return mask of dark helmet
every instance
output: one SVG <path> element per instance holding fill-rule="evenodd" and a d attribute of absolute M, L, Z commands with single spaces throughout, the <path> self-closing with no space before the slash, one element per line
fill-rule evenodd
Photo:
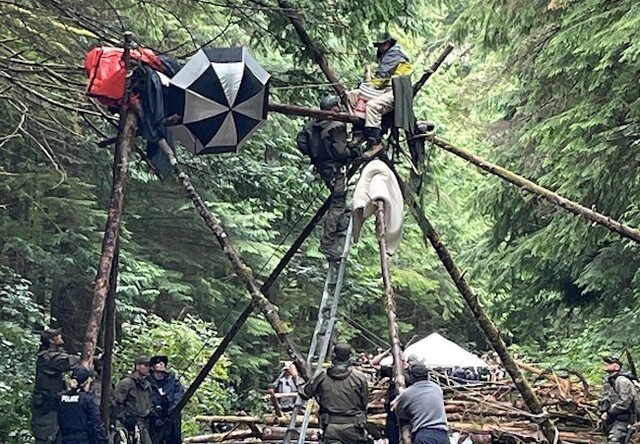
<path fill-rule="evenodd" d="M 397 42 L 398 41 L 387 32 L 381 32 L 379 33 L 378 33 L 377 37 L 373 44 L 374 47 L 378 47 L 385 43 L 389 42 L 393 47 Z"/>
<path fill-rule="evenodd" d="M 335 95 L 328 95 L 321 99 L 320 104 L 320 109 L 323 110 L 329 110 L 336 106 L 338 106 L 340 102 L 339 103 L 339 98 Z"/>
<path fill-rule="evenodd" d="M 415 363 L 414 363 L 409 367 L 409 371 L 410 375 L 417 379 L 422 379 L 427 377 L 428 375 L 428 371 L 427 367 L 423 364 L 419 362 Z"/>
<path fill-rule="evenodd" d="M 350 345 L 346 343 L 337 343 L 334 348 L 334 355 L 336 360 L 344 362 L 348 361 L 351 357 L 352 349 Z"/>
<path fill-rule="evenodd" d="M 610 364 L 614 363 L 617 364 L 622 367 L 623 364 L 621 360 L 618 358 L 608 355 L 610 356 L 605 356 L 601 359 L 606 363 Z"/>
<path fill-rule="evenodd" d="M 83 366 L 79 366 L 74 369 L 70 378 L 76 380 L 80 385 L 84 384 L 89 378 L 94 376 L 94 372 L 88 369 Z"/>
<path fill-rule="evenodd" d="M 49 344 L 49 341 L 57 336 L 62 335 L 62 331 L 61 328 L 53 329 L 54 328 L 50 328 L 46 330 L 45 330 L 40 333 L 41 343 L 47 345 L 45 344 Z"/>

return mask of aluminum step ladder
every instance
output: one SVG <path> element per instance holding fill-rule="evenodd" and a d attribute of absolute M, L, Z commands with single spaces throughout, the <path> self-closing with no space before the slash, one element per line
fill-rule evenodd
<path fill-rule="evenodd" d="M 337 313 L 340 293 L 343 282 L 348 254 L 350 249 L 352 237 L 352 219 L 351 219 L 346 233 L 343 251 L 339 262 L 329 262 L 328 272 L 326 277 L 316 325 L 307 357 L 307 364 L 310 369 L 315 362 L 316 366 L 313 375 L 319 374 L 323 369 L 323 363 L 326 359 L 337 318 Z M 315 401 L 311 399 L 305 402 L 298 396 L 291 415 L 291 420 L 282 444 L 290 444 L 294 442 L 304 444 L 311 413 L 312 406 Z M 300 426 L 296 425 L 298 416 L 304 406 L 305 407 L 303 420 Z"/>

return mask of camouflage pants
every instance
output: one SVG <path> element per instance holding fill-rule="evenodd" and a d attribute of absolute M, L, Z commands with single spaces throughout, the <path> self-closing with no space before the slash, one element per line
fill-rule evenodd
<path fill-rule="evenodd" d="M 336 261 L 342 255 L 342 240 L 344 239 L 349 222 L 350 212 L 346 205 L 346 176 L 343 168 L 339 166 L 329 165 L 323 165 L 318 168 L 319 174 L 331 192 L 330 201 L 330 205 L 324 221 L 324 230 L 321 242 L 320 251 L 331 261 Z"/>
<path fill-rule="evenodd" d="M 31 427 L 33 435 L 37 444 L 51 444 L 56 443 L 59 429 L 58 424 L 56 406 L 54 399 L 50 394 L 39 392 L 33 394 L 31 408 L 32 416 L 31 423 Z"/>
<path fill-rule="evenodd" d="M 623 444 L 625 441 L 627 435 L 629 423 L 622 421 L 614 421 L 608 429 L 607 436 L 607 444 Z"/>
<path fill-rule="evenodd" d="M 368 442 L 366 432 L 363 427 L 358 427 L 353 424 L 330 424 L 323 430 L 323 444 L 365 444 Z"/>

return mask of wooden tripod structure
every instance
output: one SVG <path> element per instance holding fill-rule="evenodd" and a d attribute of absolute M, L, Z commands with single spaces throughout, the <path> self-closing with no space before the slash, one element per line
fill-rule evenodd
<path fill-rule="evenodd" d="M 242 259 L 229 240 L 225 230 L 204 203 L 166 144 L 160 145 L 169 157 L 173 168 L 202 218 L 216 237 L 238 277 L 242 280 L 250 294 L 252 305 L 248 306 L 230 330 L 205 367 L 172 414 L 177 416 L 217 361 L 254 308 L 258 308 L 264 315 L 292 357 L 302 375 L 306 375 L 306 366 L 289 335 L 290 331 L 280 318 L 268 299 L 268 291 L 295 252 L 310 233 L 328 206 L 327 201 L 297 240 L 267 281 L 261 287 L 257 284 L 251 270 Z M 542 405 L 511 356 L 495 325 L 488 316 L 440 237 L 420 206 L 416 193 L 420 189 L 418 177 L 413 170 L 408 185 L 402 181 L 396 171 L 403 193 L 422 232 L 425 243 L 432 245 L 444 266 L 519 390 L 529 410 L 538 417 L 541 429 L 547 441 L 554 444 L 558 442 L 558 431 L 543 410 Z M 93 297 L 91 317 L 87 329 L 83 351 L 83 363 L 90 367 L 95 350 L 110 281 L 115 280 L 114 262 L 128 168 L 128 161 L 137 124 L 136 114 L 123 111 L 116 150 L 113 190 Z M 640 231 L 567 199 L 530 181 L 482 159 L 437 137 L 431 137 L 433 145 L 446 150 L 485 170 L 551 202 L 625 237 L 640 243 Z M 339 83 L 324 54 L 306 31 L 301 21 L 293 15 L 291 6 L 284 0 L 277 0 L 298 35 L 338 94 L 345 100 L 346 88 Z M 268 110 L 284 114 L 359 123 L 359 118 L 348 114 L 317 110 L 291 105 L 271 103 Z M 418 92 L 432 73 L 436 71 L 453 48 L 447 47 L 435 63 L 414 86 L 414 93 Z M 420 168 L 424 161 L 420 143 L 415 142 L 409 145 L 414 166 Z M 388 274 L 384 290 L 393 291 Z M 115 294 L 115 281 L 111 282 L 112 290 Z M 400 364 L 398 355 L 395 363 Z"/>

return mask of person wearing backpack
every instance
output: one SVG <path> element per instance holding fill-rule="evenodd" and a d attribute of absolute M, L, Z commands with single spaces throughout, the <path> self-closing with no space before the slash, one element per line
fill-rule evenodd
<path fill-rule="evenodd" d="M 632 427 L 636 420 L 636 407 L 637 393 L 635 385 L 630 376 L 621 373 L 622 363 L 618 358 L 611 356 L 604 357 L 606 375 L 604 379 L 601 399 L 598 404 L 599 409 L 603 423 L 603 430 L 607 438 L 608 444 L 625 444 L 629 442 L 633 429 Z"/>
<path fill-rule="evenodd" d="M 321 243 L 320 250 L 325 256 L 329 262 L 339 262 L 342 253 L 340 244 L 345 235 L 349 222 L 350 212 L 346 205 L 346 166 L 358 155 L 357 151 L 351 149 L 347 142 L 347 131 L 345 123 L 331 120 L 313 120 L 308 122 L 298 134 L 296 140 L 298 147 L 302 153 L 310 158 L 312 163 L 331 192 L 329 209 L 324 222 L 324 231 Z M 320 102 L 320 110 L 340 112 L 339 98 L 333 94 L 323 98 Z"/>

